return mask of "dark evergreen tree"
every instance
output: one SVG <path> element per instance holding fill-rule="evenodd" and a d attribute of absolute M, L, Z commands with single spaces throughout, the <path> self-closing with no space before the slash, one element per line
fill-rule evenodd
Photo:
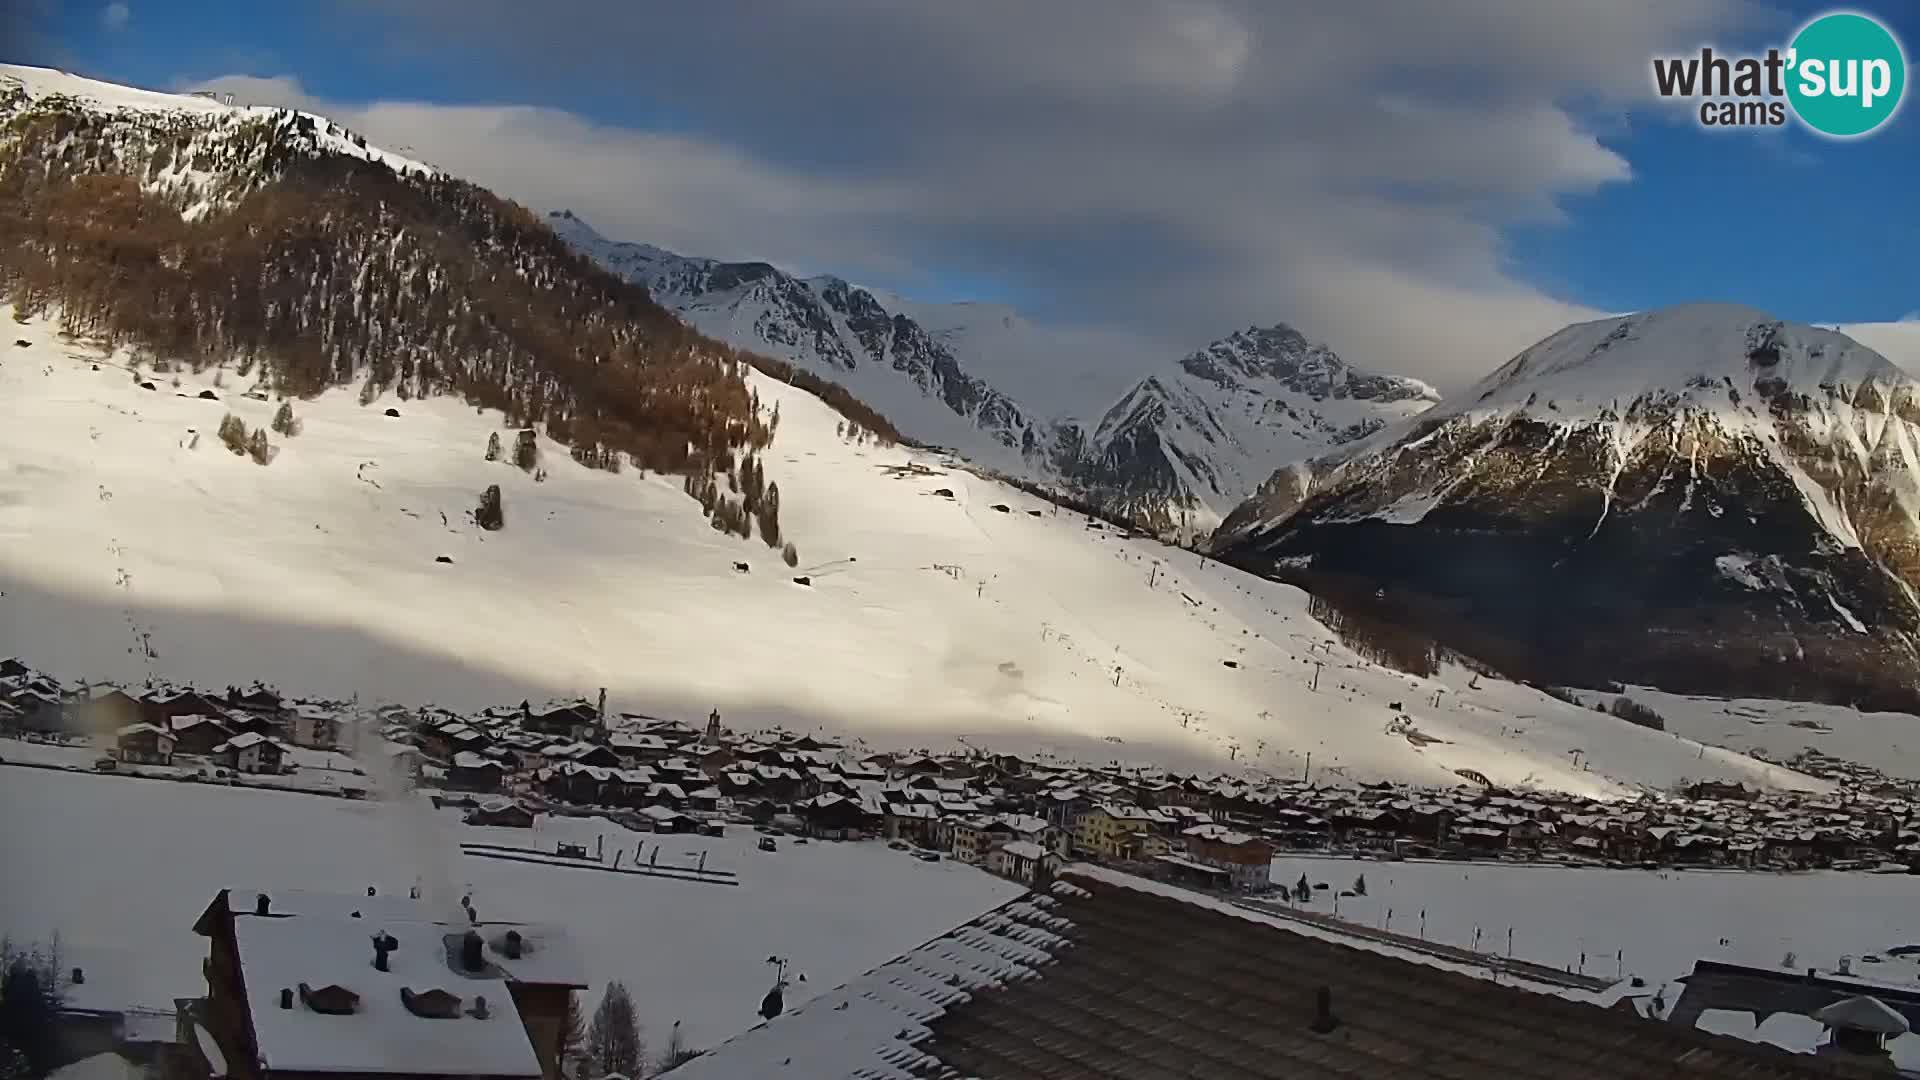
<path fill-rule="evenodd" d="M 484 460 L 494 462 L 499 460 L 502 450 L 499 434 L 496 430 L 490 434 L 486 448 Z"/>
<path fill-rule="evenodd" d="M 475 523 L 484 530 L 497 531 L 504 527 L 504 515 L 502 493 L 498 484 L 487 486 L 481 497 L 475 513 Z"/>
<path fill-rule="evenodd" d="M 609 983 L 586 1031 L 582 1060 L 588 1077 L 597 1078 L 617 1073 L 631 1079 L 641 1077 L 648 1061 L 635 1006 L 624 984 L 616 980 Z"/>

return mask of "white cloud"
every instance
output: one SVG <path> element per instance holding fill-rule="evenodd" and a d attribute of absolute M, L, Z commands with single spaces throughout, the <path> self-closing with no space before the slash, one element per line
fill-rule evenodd
<path fill-rule="evenodd" d="M 101 20 L 106 29 L 110 31 L 118 31 L 123 29 L 128 25 L 131 15 L 131 10 L 128 4 L 119 0 L 106 4 L 101 13 Z"/>
<path fill-rule="evenodd" d="M 1840 331 L 1880 353 L 1895 364 L 1920 377 L 1920 313 L 1913 313 L 1899 321 L 1840 325 Z"/>
<path fill-rule="evenodd" d="M 1593 4 L 1584 0 L 1495 0 L 1440 9 L 1388 0 L 1273 6 L 1232 0 L 979 0 L 965 5 L 826 0 L 799 10 L 767 3 L 745 16 L 726 5 L 573 4 L 562 34 L 545 18 L 504 0 L 405 0 L 380 9 L 399 12 L 397 34 L 475 50 L 497 68 L 496 93 L 521 85 L 574 88 L 694 118 L 671 132 L 630 130 L 547 108 L 390 102 L 355 105 L 307 101 L 295 80 L 215 79 L 243 99 L 296 102 L 333 115 L 377 142 L 428 160 L 542 209 L 570 207 L 607 234 L 696 253 L 907 282 L 952 277 L 1000 282 L 1051 318 L 1107 326 L 1172 355 L 1246 325 L 1291 321 L 1361 365 L 1410 372 L 1455 390 L 1566 321 L 1600 314 L 1513 278 L 1502 239 L 1512 224 L 1555 221 L 1560 198 L 1631 179 L 1632 169 L 1589 125 L 1646 98 L 1648 57 L 1707 38 L 1755 14 L 1745 0 L 1676 0 L 1658 5 Z"/>

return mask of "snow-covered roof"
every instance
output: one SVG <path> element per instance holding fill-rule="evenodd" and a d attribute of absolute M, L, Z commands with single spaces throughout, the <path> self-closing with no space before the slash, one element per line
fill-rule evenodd
<path fill-rule="evenodd" d="M 274 742 L 271 738 L 257 732 L 244 732 L 233 736 L 221 744 L 226 748 L 238 750 L 248 748 L 258 744 Z"/>
<path fill-rule="evenodd" d="M 1037 860 L 1043 858 L 1048 854 L 1048 850 L 1040 845 L 1031 841 L 1016 840 L 1002 844 L 1001 848 L 1006 854 L 1022 858 Z"/>
<path fill-rule="evenodd" d="M 61 1067 L 48 1074 L 48 1080 L 143 1080 L 145 1071 L 118 1053 L 106 1052 L 88 1057 Z"/>
<path fill-rule="evenodd" d="M 1877 999 L 1869 996 L 1857 996 L 1835 1002 L 1821 1009 L 1813 1015 L 1813 1019 L 1828 1027 L 1849 1027 L 1886 1035 L 1904 1035 L 1912 1029 L 1904 1016 Z"/>
<path fill-rule="evenodd" d="M 457 768 L 467 769 L 488 768 L 501 768 L 499 763 L 480 754 L 468 751 L 463 751 L 455 754 L 451 760 L 451 764 Z"/>
<path fill-rule="evenodd" d="M 238 953 L 261 1060 L 270 1070 L 498 1077 L 539 1077 L 541 1069 L 504 979 L 495 974 L 473 975 L 453 970 L 444 928 L 427 923 L 384 928 L 399 942 L 384 973 L 375 969 L 372 936 L 383 928 L 377 922 L 309 917 L 283 919 L 243 917 L 234 920 Z M 462 1012 L 456 1019 L 429 1019 L 416 1015 L 402 1002 L 402 989 L 418 993 L 439 989 L 459 996 Z M 312 1010 L 299 990 L 303 984 L 316 991 L 338 985 L 359 997 L 351 1015 L 332 1015 Z M 472 1015 L 478 997 L 485 997 L 486 1018 Z M 292 1008 L 281 1008 L 283 990 L 293 990 Z"/>

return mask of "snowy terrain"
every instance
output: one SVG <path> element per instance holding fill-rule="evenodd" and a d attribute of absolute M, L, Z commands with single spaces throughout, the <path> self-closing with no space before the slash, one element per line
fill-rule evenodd
<path fill-rule="evenodd" d="M 1366 437 L 1402 419 L 1423 413 L 1441 399 L 1437 391 L 1416 379 L 1372 374 L 1351 367 L 1324 345 L 1311 342 L 1288 326 L 1239 331 L 1185 357 L 1176 370 L 1143 380 L 1105 413 L 1079 450 L 1081 485 L 1102 491 L 1137 519 L 1157 522 L 1161 515 L 1171 515 L 1183 540 L 1207 535 L 1278 467 Z"/>
<path fill-rule="evenodd" d="M 1458 398 L 1318 459 L 1281 469 L 1214 535 L 1213 550 L 1250 569 L 1311 568 L 1310 576 L 1356 575 L 1374 588 L 1473 608 L 1473 630 L 1509 656 L 1525 654 L 1536 678 L 1590 686 L 1617 680 L 1690 691 L 1906 704 L 1920 681 L 1914 637 L 1920 623 L 1920 382 L 1872 350 L 1834 331 L 1779 320 L 1736 305 L 1692 304 L 1567 327 L 1521 353 Z"/>
<path fill-rule="evenodd" d="M 1429 940 L 1504 955 L 1512 930 L 1512 956 L 1605 978 L 1638 975 L 1671 1008 L 1684 988 L 1673 980 L 1689 973 L 1698 958 L 1778 969 L 1789 952 L 1800 969 L 1833 970 L 1843 956 L 1855 959 L 1854 973 L 1920 988 L 1919 974 L 1910 963 L 1863 964 L 1858 958 L 1920 941 L 1920 913 L 1914 909 L 1912 877 L 1824 872 L 1781 874 L 1676 870 L 1663 872 L 1415 861 L 1392 862 L 1287 856 L 1274 860 L 1273 880 L 1290 885 L 1302 875 L 1331 887 L 1316 893 L 1306 910 L 1333 913 L 1335 892 L 1351 890 L 1357 876 L 1366 876 L 1366 895 L 1338 897 L 1339 918 L 1415 936 Z M 1758 1036 L 1801 1051 L 1812 1049 L 1822 1032 L 1778 1016 Z M 1701 1027 L 1755 1039 L 1752 1016 L 1741 1025 L 1710 1013 Z M 1920 1037 L 1905 1036 L 1900 1053 L 1920 1065 Z"/>
<path fill-rule="evenodd" d="M 701 716 L 716 705 L 737 731 L 776 723 L 848 733 L 878 746 L 988 745 L 1031 754 L 1298 775 L 1376 777 L 1452 785 L 1465 768 L 1503 784 L 1608 794 L 1714 776 L 1770 786 L 1822 786 L 1795 774 L 1570 706 L 1520 686 L 1449 670 L 1431 682 L 1360 662 L 1306 614 L 1305 594 L 1147 540 L 1128 540 L 923 452 L 854 444 L 835 435 L 839 418 L 807 394 L 756 376 L 760 398 L 782 414 L 764 469 L 782 491 L 782 524 L 801 556 L 791 571 L 764 545 L 715 533 L 675 478 L 588 470 L 551 443 L 543 446 L 544 483 L 482 453 L 500 418 L 447 399 L 358 403 L 351 389 L 294 405 L 304 428 L 264 467 L 226 451 L 212 433 L 227 410 L 259 427 L 276 405 L 241 395 L 248 381 L 232 371 L 156 377 L 155 390 L 139 389 L 123 362 L 61 341 L 49 323 L 13 324 L 0 356 L 0 394 L 12 411 L 0 437 L 0 648 L 61 677 L 143 682 L 150 674 L 214 687 L 263 679 L 294 695 L 475 707 L 608 686 L 612 708 Z M 487 484 L 503 487 L 506 529 L 483 533 L 467 517 Z M 1397 705 L 1434 744 L 1388 732 Z"/>
<path fill-rule="evenodd" d="M 433 811 L 422 798 L 364 802 L 211 786 L 0 767 L 0 817 L 59 821 L 59 828 L 0 830 L 0 865 L 35 868 L 0 882 L 1 933 L 42 941 L 57 930 L 67 957 L 89 975 L 76 1006 L 171 1008 L 172 997 L 202 993 L 206 942 L 190 926 L 221 887 L 358 893 L 370 884 L 395 897 L 419 883 L 429 901 L 470 890 L 481 918 L 563 924 L 581 947 L 591 981 L 589 1008 L 610 978 L 626 982 L 657 1050 L 676 1019 L 693 1045 L 711 1045 L 760 1020 L 754 1011 L 773 978 L 769 954 L 791 961 L 790 1007 L 1014 897 L 1021 887 L 955 862 L 925 863 L 879 844 L 782 843 L 778 852 L 757 852 L 753 830 L 735 828 L 724 838 L 632 834 L 602 819 L 541 818 L 533 830 L 465 827 L 453 810 Z M 661 844 L 660 865 L 694 864 L 705 851 L 710 868 L 734 870 L 742 884 L 725 886 L 461 856 L 460 841 L 551 849 L 562 839 L 595 847 L 604 834 L 607 853 Z"/>
<path fill-rule="evenodd" d="M 1920 718 L 1904 713 L 1865 711 L 1827 704 L 1756 699 L 1683 696 L 1643 687 L 1629 687 L 1626 696 L 1657 711 L 1669 729 L 1691 739 L 1740 751 L 1760 751 L 1781 762 L 1809 749 L 1847 761 L 1867 765 L 1891 777 L 1920 781 Z M 1584 700 L 1610 701 L 1618 695 L 1580 692 Z"/>
<path fill-rule="evenodd" d="M 1208 532 L 1277 467 L 1364 436 L 1437 402 L 1439 394 L 1419 380 L 1361 372 L 1285 325 L 1237 332 L 1173 362 L 1138 355 L 1141 348 L 1100 332 L 1040 327 L 1003 304 L 923 303 L 828 276 L 799 278 L 765 263 L 725 263 L 607 238 L 567 210 L 549 213 L 548 223 L 575 248 L 630 280 L 645 284 L 655 299 L 710 336 L 791 362 L 846 386 L 917 441 L 952 449 L 976 464 L 1019 478 L 1067 487 L 1182 542 Z"/>
<path fill-rule="evenodd" d="M 151 91 L 82 77 L 52 69 L 0 63 L 0 97 L 21 92 L 33 101 L 51 97 L 64 97 L 80 107 L 106 113 L 138 113 L 164 117 L 170 114 L 210 116 L 223 121 L 280 116 L 300 117 L 312 123 L 311 142 L 316 149 L 382 162 L 395 170 L 431 175 L 437 172 L 432 166 L 364 142 L 326 118 L 313 114 L 269 106 L 237 104 L 228 105 L 209 97 Z M 156 182 L 177 184 L 207 181 L 209 177 L 192 169 L 184 158 Z"/>

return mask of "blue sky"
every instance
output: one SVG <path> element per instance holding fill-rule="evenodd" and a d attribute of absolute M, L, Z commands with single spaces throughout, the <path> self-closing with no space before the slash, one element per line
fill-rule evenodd
<path fill-rule="evenodd" d="M 1117 30 L 1093 30 L 1074 12 L 980 5 L 967 24 L 829 0 L 803 21 L 786 5 L 740 0 L 733 17 L 707 18 L 683 5 L 485 0 L 331 0 L 309 3 L 27 0 L 40 5 L 27 58 L 118 81 L 167 88 L 240 75 L 275 80 L 301 103 L 327 107 L 542 209 L 571 205 L 608 234 L 728 257 L 764 258 L 931 298 L 1005 301 L 1046 320 L 1125 327 L 1156 349 L 1280 318 L 1405 370 L 1432 348 L 1458 351 L 1436 374 L 1491 368 L 1500 349 L 1579 315 L 1700 299 L 1738 300 L 1807 322 L 1884 321 L 1920 310 L 1920 288 L 1908 257 L 1920 239 L 1920 202 L 1900 193 L 1920 171 L 1920 111 L 1911 108 L 1873 138 L 1835 143 L 1797 130 L 1720 134 L 1642 98 L 1650 50 L 1769 45 L 1827 5 L 1671 0 L 1658 13 L 1606 12 L 1577 0 L 1500 0 L 1383 33 L 1377 13 L 1355 10 L 1351 28 L 1322 11 L 1218 0 L 1120 0 L 1094 5 Z M 1310 33 L 1362 92 L 1448 111 L 1413 134 L 1365 132 L 1394 111 L 1313 116 L 1284 43 Z M 454 126 L 381 104 L 491 107 L 468 114 L 472 146 L 440 135 Z M 1920 42 L 1920 12 L 1884 2 L 1865 11 L 1888 19 L 1911 48 Z M 1461 322 L 1427 334 L 1379 328 L 1381 307 L 1405 313 L 1396 323 Z M 593 163 L 600 186 L 568 178 L 567 152 Z M 552 158 L 549 178 L 502 158 Z M 1488 321 L 1515 326 L 1510 336 L 1467 328 Z"/>

